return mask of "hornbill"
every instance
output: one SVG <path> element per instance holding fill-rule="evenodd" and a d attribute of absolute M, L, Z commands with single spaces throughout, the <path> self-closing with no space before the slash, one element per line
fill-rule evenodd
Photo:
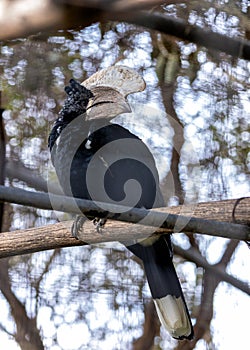
<path fill-rule="evenodd" d="M 96 73 L 80 84 L 73 79 L 70 80 L 70 85 L 65 87 L 67 98 L 51 131 L 49 138 L 49 146 L 51 153 L 52 162 L 65 195 L 102 202 L 116 203 L 132 207 L 151 209 L 164 206 L 164 201 L 160 191 L 158 174 L 153 156 L 146 145 L 135 135 L 123 127 L 110 121 L 118 114 L 132 112 L 126 97 L 128 94 L 145 90 L 145 83 L 142 77 L 135 71 L 125 66 L 113 66 Z M 179 281 L 172 260 L 173 255 L 170 235 L 151 236 L 141 241 L 125 243 L 128 249 L 142 260 L 150 289 L 160 321 L 175 339 L 193 339 L 193 330 L 189 314 Z M 90 219 L 95 219 L 90 211 L 86 216 Z"/>

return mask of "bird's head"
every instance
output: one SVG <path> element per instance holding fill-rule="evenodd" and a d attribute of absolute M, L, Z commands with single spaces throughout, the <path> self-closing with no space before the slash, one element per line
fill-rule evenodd
<path fill-rule="evenodd" d="M 137 72 L 130 68 L 123 66 L 112 66 L 96 73 L 86 80 L 81 84 L 92 92 L 93 96 L 89 100 L 86 110 L 86 120 L 107 119 L 112 119 L 122 113 L 130 113 L 131 109 L 126 97 L 132 93 L 143 91 L 146 85 L 144 80 Z"/>

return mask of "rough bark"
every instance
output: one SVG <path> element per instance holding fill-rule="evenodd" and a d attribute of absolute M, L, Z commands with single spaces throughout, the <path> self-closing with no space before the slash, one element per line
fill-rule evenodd
<path fill-rule="evenodd" d="M 225 222 L 194 217 L 194 209 L 198 204 L 188 207 L 182 207 L 186 209 L 178 215 L 170 213 L 168 208 L 160 208 L 149 210 L 142 208 L 131 208 L 86 200 L 73 198 L 51 194 L 50 195 L 40 192 L 33 192 L 11 187 L 0 186 L 0 200 L 7 202 L 30 206 L 37 208 L 79 214 L 85 213 L 93 217 L 105 217 L 112 220 L 119 221 L 131 224 L 137 224 L 131 226 L 127 225 L 115 226 L 116 230 L 114 233 L 113 226 L 109 227 L 110 231 L 106 231 L 111 235 L 107 236 L 108 240 L 117 240 L 121 241 L 138 238 L 145 238 L 160 228 L 160 233 L 165 232 L 183 232 L 200 233 L 227 238 L 250 241 L 250 227 L 247 225 L 237 224 L 229 222 Z M 239 201 L 238 199 L 233 202 L 234 222 L 236 221 L 235 211 L 236 213 L 235 204 L 239 205 L 243 200 Z M 250 198 L 245 198 L 245 202 L 249 203 Z M 132 229 L 129 233 L 127 228 Z M 112 237 L 112 229 L 114 234 Z"/>
<path fill-rule="evenodd" d="M 72 237 L 71 232 L 72 221 L 66 221 L 60 223 L 39 227 L 16 231 L 2 233 L 0 237 L 0 257 L 30 253 L 38 251 L 57 248 L 85 244 Z M 231 200 L 203 203 L 199 203 L 194 207 L 182 206 L 161 208 L 161 211 L 166 211 L 172 214 L 192 215 L 194 218 L 211 219 L 216 223 L 218 219 L 221 222 L 232 222 L 232 212 L 234 209 L 236 221 L 249 225 L 250 198 L 245 198 L 240 201 L 235 210 L 235 204 L 238 200 Z M 153 233 L 156 229 L 149 227 L 149 231 L 145 231 L 141 225 L 135 225 L 123 222 L 108 220 L 103 230 L 103 234 L 98 233 L 92 222 L 86 221 L 83 232 L 81 234 L 81 238 L 86 244 L 93 243 L 97 243 L 111 241 L 128 241 L 134 239 L 135 237 L 139 238 L 147 237 L 148 233 Z M 157 233 L 168 233 L 172 230 L 158 229 Z M 240 225 L 243 227 L 249 227 L 246 225 Z"/>

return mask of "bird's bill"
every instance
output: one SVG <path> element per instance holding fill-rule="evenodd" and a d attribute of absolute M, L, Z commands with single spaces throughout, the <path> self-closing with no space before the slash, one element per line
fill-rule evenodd
<path fill-rule="evenodd" d="M 94 97 L 90 99 L 86 111 L 86 120 L 107 119 L 111 120 L 118 115 L 124 113 L 130 113 L 131 109 L 126 97 L 130 94 L 142 91 L 145 89 L 146 85 L 145 81 L 135 70 L 125 66 L 117 65 L 100 70 L 87 79 L 81 84 L 93 93 Z"/>
<path fill-rule="evenodd" d="M 94 97 L 90 99 L 90 100 L 87 106 L 86 113 L 86 120 L 107 119 L 112 119 L 118 115 L 124 113 L 131 113 L 131 109 L 129 104 L 123 94 L 116 90 L 112 88 L 104 86 L 97 86 L 92 88 L 91 92 L 93 93 Z"/>
<path fill-rule="evenodd" d="M 146 85 L 145 81 L 137 71 L 128 67 L 120 65 L 115 65 L 117 66 L 112 66 L 101 70 L 97 72 L 83 82 L 82 83 L 86 88 L 92 91 L 93 88 L 99 86 L 108 87 L 114 89 L 118 91 L 125 97 L 130 94 L 143 91 L 145 89 Z"/>

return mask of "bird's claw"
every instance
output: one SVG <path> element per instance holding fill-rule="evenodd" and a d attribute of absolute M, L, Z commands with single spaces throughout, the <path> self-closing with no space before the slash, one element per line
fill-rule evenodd
<path fill-rule="evenodd" d="M 85 216 L 77 215 L 75 220 L 74 220 L 73 224 L 71 228 L 71 233 L 73 237 L 79 240 L 79 231 L 81 231 L 85 222 L 86 222 L 87 218 Z"/>
<path fill-rule="evenodd" d="M 79 240 L 79 232 L 81 232 L 83 228 L 84 223 L 88 220 L 85 216 L 79 215 L 77 215 L 75 219 L 71 228 L 71 233 L 73 237 Z M 94 226 L 95 225 L 97 232 L 101 234 L 105 224 L 107 220 L 106 218 L 100 218 L 96 217 L 93 221 Z"/>
<path fill-rule="evenodd" d="M 98 233 L 102 233 L 102 229 L 103 229 L 105 224 L 107 220 L 106 218 L 95 218 L 93 221 L 93 222 L 96 227 L 96 229 Z"/>

